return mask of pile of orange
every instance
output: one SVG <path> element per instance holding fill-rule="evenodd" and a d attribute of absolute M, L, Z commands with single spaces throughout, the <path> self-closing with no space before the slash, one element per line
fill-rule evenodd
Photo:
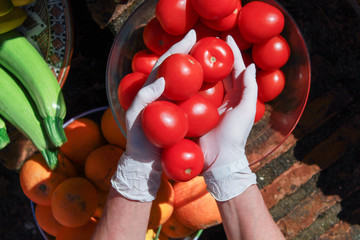
<path fill-rule="evenodd" d="M 70 240 L 83 240 L 90 239 L 101 216 L 111 184 L 110 180 L 116 169 L 118 161 L 125 150 L 126 139 L 118 127 L 109 107 L 102 113 L 101 120 L 95 121 L 86 116 L 73 121 L 64 128 L 68 141 L 59 148 L 59 163 L 57 168 L 52 171 L 48 168 L 41 154 L 37 152 L 25 162 L 20 171 L 20 184 L 24 193 L 35 205 L 35 218 L 43 231 L 59 240 L 65 239 Z M 153 240 L 160 226 L 161 230 L 158 240 L 165 240 L 171 238 L 182 238 L 194 234 L 197 230 L 221 223 L 221 218 L 215 201 L 207 191 L 203 178 L 199 176 L 187 182 L 175 182 L 164 175 L 157 196 L 152 205 L 146 238 L 146 240 Z"/>
<path fill-rule="evenodd" d="M 124 151 L 126 144 L 126 140 L 117 125 L 109 107 L 102 114 L 100 120 L 96 121 L 87 117 L 80 118 L 73 121 L 64 128 L 68 141 L 60 147 L 58 157 L 59 163 L 57 168 L 52 171 L 48 168 L 43 157 L 40 153 L 36 153 L 25 162 L 20 170 L 20 184 L 24 193 L 35 205 L 35 217 L 42 230 L 57 239 L 90 239 L 103 210 L 110 186 L 110 179 L 116 169 L 118 161 Z"/>

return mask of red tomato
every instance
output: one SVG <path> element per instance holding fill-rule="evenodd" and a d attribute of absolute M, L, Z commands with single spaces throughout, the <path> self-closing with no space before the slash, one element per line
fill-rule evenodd
<path fill-rule="evenodd" d="M 200 94 L 209 99 L 216 108 L 217 108 L 221 105 L 224 95 L 224 89 L 223 82 L 221 81 L 216 82 L 218 83 L 208 83 L 204 82 L 200 90 L 199 89 L 199 94 Z"/>
<path fill-rule="evenodd" d="M 156 6 L 156 17 L 160 23 L 163 29 L 170 34 L 175 35 L 181 35 L 187 33 L 194 25 L 198 21 L 199 16 L 193 7 L 190 0 L 159 0 Z"/>
<path fill-rule="evenodd" d="M 118 87 L 118 97 L 121 107 L 126 111 L 130 106 L 139 90 L 140 90 L 147 79 L 148 76 L 146 74 L 139 72 L 128 73 L 125 77 L 122 78 Z"/>
<path fill-rule="evenodd" d="M 204 81 L 213 83 L 221 80 L 225 78 L 231 71 L 233 67 L 234 61 L 234 56 L 232 50 L 225 41 L 214 37 L 208 37 L 197 41 L 189 53 L 201 64 L 204 72 Z"/>
<path fill-rule="evenodd" d="M 192 141 L 187 139 L 183 139 L 174 145 L 168 148 L 163 150 L 161 160 L 163 170 L 166 175 L 174 180 L 182 182 L 190 180 L 198 175 L 202 172 L 204 164 L 204 158 L 203 153 L 199 145 Z"/>
<path fill-rule="evenodd" d="M 199 20 L 194 26 L 193 29 L 194 29 L 196 33 L 197 41 L 203 38 L 208 37 L 219 37 L 221 33 L 220 31 L 215 30 L 208 27 L 203 23 Z"/>
<path fill-rule="evenodd" d="M 200 94 L 196 94 L 183 102 L 178 102 L 178 106 L 185 112 L 188 118 L 189 123 L 189 127 L 188 131 L 186 135 L 188 137 L 198 137 L 203 135 L 212 129 L 218 122 L 220 117 L 216 107 L 211 103 L 211 101 Z"/>
<path fill-rule="evenodd" d="M 159 67 L 157 74 L 157 77 L 164 77 L 165 81 L 165 89 L 163 95 L 170 100 L 176 100 L 174 101 L 184 100 L 195 94 L 201 88 L 203 81 L 203 71 L 201 67 L 200 63 L 191 56 L 187 54 L 181 53 L 173 54 L 166 58 Z"/>
<path fill-rule="evenodd" d="M 262 43 L 258 43 L 253 45 L 252 52 L 252 56 L 254 61 L 257 66 L 263 70 L 271 70 L 280 68 L 285 65 L 289 58 L 290 54 L 290 49 L 288 44 L 286 40 L 282 36 L 278 35 Z"/>
<path fill-rule="evenodd" d="M 258 98 L 256 104 L 256 112 L 255 116 L 254 123 L 258 122 L 263 116 L 265 112 L 265 103 L 261 100 Z"/>
<path fill-rule="evenodd" d="M 249 49 L 252 45 L 252 44 L 244 39 L 241 34 L 238 28 L 239 27 L 235 27 L 227 31 L 222 32 L 221 35 L 221 40 L 222 38 L 225 42 L 227 36 L 230 35 L 231 35 L 237 44 L 240 50 L 243 51 Z"/>
<path fill-rule="evenodd" d="M 147 48 L 159 55 L 161 55 L 165 53 L 171 46 L 180 41 L 183 37 L 182 35 L 177 36 L 171 35 L 164 30 L 161 26 L 159 22 L 156 18 L 152 18 L 147 24 L 144 29 L 143 34 L 143 40 Z"/>
<path fill-rule="evenodd" d="M 264 2 L 258 1 L 253 1 L 244 5 L 239 14 L 238 22 L 238 26 L 241 33 L 244 38 L 248 41 L 253 43 L 257 42 L 261 42 L 275 36 L 280 34 L 283 30 L 285 21 L 284 16 L 280 10 L 273 6 Z"/>
<path fill-rule="evenodd" d="M 200 16 L 206 19 L 220 19 L 225 17 L 231 14 L 236 8 L 239 0 L 192 0 L 192 4 L 195 10 L 197 11 Z"/>
<path fill-rule="evenodd" d="M 214 29 L 218 31 L 227 31 L 237 26 L 238 16 L 239 12 L 241 8 L 241 3 L 242 2 L 238 1 L 238 4 L 234 11 L 229 15 L 223 18 L 219 19 L 209 19 L 201 18 L 201 20 L 204 24 L 210 28 Z"/>
<path fill-rule="evenodd" d="M 277 69 L 276 70 L 268 71 L 264 71 L 262 70 L 258 72 L 256 77 L 258 86 L 258 94 L 260 99 L 265 102 L 268 102 L 276 98 L 281 93 L 284 88 L 285 84 L 285 78 L 284 74 L 281 70 Z"/>
<path fill-rule="evenodd" d="M 188 130 L 188 121 L 187 117 L 185 113 L 180 107 L 173 103 L 168 101 L 154 101 L 144 108 L 141 116 L 141 120 L 144 133 L 150 142 L 156 146 L 162 148 L 166 148 L 171 146 L 178 142 L 185 137 Z"/>
<path fill-rule="evenodd" d="M 152 69 L 159 57 L 159 55 L 154 53 L 148 49 L 144 49 L 136 53 L 133 58 L 132 61 L 131 65 L 133 73 L 134 72 L 141 72 L 145 74 L 149 75 Z"/>

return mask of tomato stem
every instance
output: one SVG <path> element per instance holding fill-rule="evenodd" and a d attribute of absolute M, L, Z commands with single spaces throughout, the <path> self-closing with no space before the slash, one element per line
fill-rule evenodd
<path fill-rule="evenodd" d="M 215 61 L 217 60 L 216 57 L 212 56 L 210 59 L 211 63 L 217 62 Z"/>
<path fill-rule="evenodd" d="M 192 170 L 188 168 L 188 169 L 185 170 L 185 173 L 188 175 L 190 175 Z"/>

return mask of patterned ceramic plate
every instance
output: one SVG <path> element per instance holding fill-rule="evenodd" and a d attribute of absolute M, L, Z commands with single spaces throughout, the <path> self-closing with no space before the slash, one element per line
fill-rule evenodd
<path fill-rule="evenodd" d="M 18 29 L 33 45 L 37 49 L 47 62 L 50 68 L 56 76 L 61 87 L 64 85 L 70 66 L 70 60 L 72 55 L 73 41 L 71 14 L 68 0 L 37 0 L 23 7 L 27 11 L 28 16 L 23 25 Z"/>

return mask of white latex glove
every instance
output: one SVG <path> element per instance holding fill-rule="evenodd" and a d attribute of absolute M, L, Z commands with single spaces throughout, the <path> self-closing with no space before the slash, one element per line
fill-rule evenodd
<path fill-rule="evenodd" d="M 127 140 L 126 151 L 121 157 L 118 164 L 117 170 L 112 178 L 112 187 L 116 189 L 120 194 L 129 199 L 144 202 L 148 202 L 155 199 L 161 180 L 162 169 L 160 160 L 161 158 L 161 149 L 149 142 L 142 129 L 141 120 L 141 112 L 147 105 L 156 100 L 161 96 L 165 88 L 165 82 L 164 78 L 160 78 L 155 81 L 158 68 L 161 63 L 170 55 L 176 53 L 188 53 L 196 41 L 196 35 L 193 29 L 181 41 L 174 45 L 165 53 L 159 58 L 142 89 L 139 91 L 132 104 L 126 112 L 126 124 Z"/>
<path fill-rule="evenodd" d="M 233 73 L 224 80 L 224 86 L 226 93 L 223 104 L 218 110 L 221 115 L 220 123 L 209 132 L 200 138 L 199 143 L 204 153 L 205 159 L 204 171 L 203 175 L 207 184 L 208 191 L 219 201 L 226 201 L 242 193 L 245 189 L 251 185 L 256 184 L 256 176 L 250 169 L 245 153 L 245 148 L 246 142 L 253 125 L 256 111 L 257 92 L 256 73 L 255 65 L 251 64 L 246 69 L 240 51 L 232 37 L 228 36 L 226 40 L 235 55 Z"/>

